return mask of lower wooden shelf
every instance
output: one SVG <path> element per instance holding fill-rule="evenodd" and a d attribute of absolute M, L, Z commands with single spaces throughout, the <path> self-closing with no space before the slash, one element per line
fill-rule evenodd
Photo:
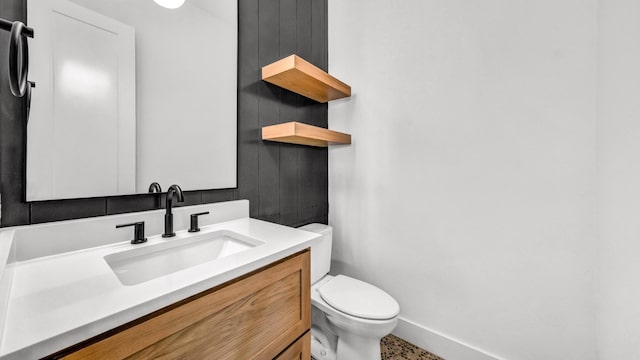
<path fill-rule="evenodd" d="M 333 144 L 351 144 L 351 135 L 298 122 L 290 122 L 264 127 L 262 129 L 262 140 L 290 143 L 320 147 L 326 147 Z"/>

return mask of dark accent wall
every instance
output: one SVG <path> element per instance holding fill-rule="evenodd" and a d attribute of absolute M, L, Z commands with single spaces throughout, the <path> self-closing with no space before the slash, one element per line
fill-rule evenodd
<path fill-rule="evenodd" d="M 185 193 L 185 205 L 190 205 L 240 199 L 249 199 L 251 217 L 292 226 L 315 222 L 328 223 L 328 155 L 326 149 L 261 141 L 261 127 L 294 120 L 327 128 L 327 105 L 318 103 L 261 81 L 261 67 L 288 55 L 295 53 L 327 71 L 327 0 L 239 0 L 238 89 L 238 187 L 234 189 L 191 191 Z M 7 76 L 8 60 L 8 33 L 0 31 L 0 189 L 2 196 L 2 227 L 147 210 L 164 207 L 164 199 L 150 194 L 32 202 L 25 202 L 25 164 L 26 148 L 25 105 L 23 100 L 14 97 L 10 92 Z M 0 5 L 0 17 L 10 20 L 26 20 L 26 0 L 1 0 Z"/>

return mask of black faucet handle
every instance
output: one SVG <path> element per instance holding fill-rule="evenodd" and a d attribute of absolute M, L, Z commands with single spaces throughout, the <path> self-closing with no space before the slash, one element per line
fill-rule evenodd
<path fill-rule="evenodd" d="M 205 215 L 209 214 L 210 212 L 208 211 L 206 212 L 196 213 L 190 215 L 190 227 L 188 231 L 189 232 L 198 232 L 201 230 L 198 226 L 198 216 Z"/>
<path fill-rule="evenodd" d="M 131 244 L 138 244 L 143 243 L 147 241 L 147 239 L 144 235 L 145 231 L 145 224 L 142 220 L 141 222 L 138 222 L 126 224 L 116 225 L 116 228 L 121 228 L 125 227 L 134 226 L 134 238 L 135 239 L 131 240 Z"/>

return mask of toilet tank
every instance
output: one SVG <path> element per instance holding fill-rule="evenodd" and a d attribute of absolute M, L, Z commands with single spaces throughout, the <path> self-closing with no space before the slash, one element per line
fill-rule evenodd
<path fill-rule="evenodd" d="M 311 283 L 313 284 L 329 273 L 331 260 L 332 240 L 332 235 L 333 231 L 331 226 L 318 223 L 313 223 L 300 227 L 299 229 L 323 235 L 311 242 Z"/>

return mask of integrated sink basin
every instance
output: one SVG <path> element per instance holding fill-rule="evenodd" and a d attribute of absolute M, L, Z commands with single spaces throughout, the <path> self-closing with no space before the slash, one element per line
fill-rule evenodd
<path fill-rule="evenodd" d="M 181 238 L 164 240 L 160 243 L 142 245 L 138 248 L 106 255 L 104 259 L 116 275 L 122 284 L 127 286 L 134 285 L 164 276 L 185 269 L 253 248 L 265 243 L 264 242 L 227 230 L 220 230 Z"/>

